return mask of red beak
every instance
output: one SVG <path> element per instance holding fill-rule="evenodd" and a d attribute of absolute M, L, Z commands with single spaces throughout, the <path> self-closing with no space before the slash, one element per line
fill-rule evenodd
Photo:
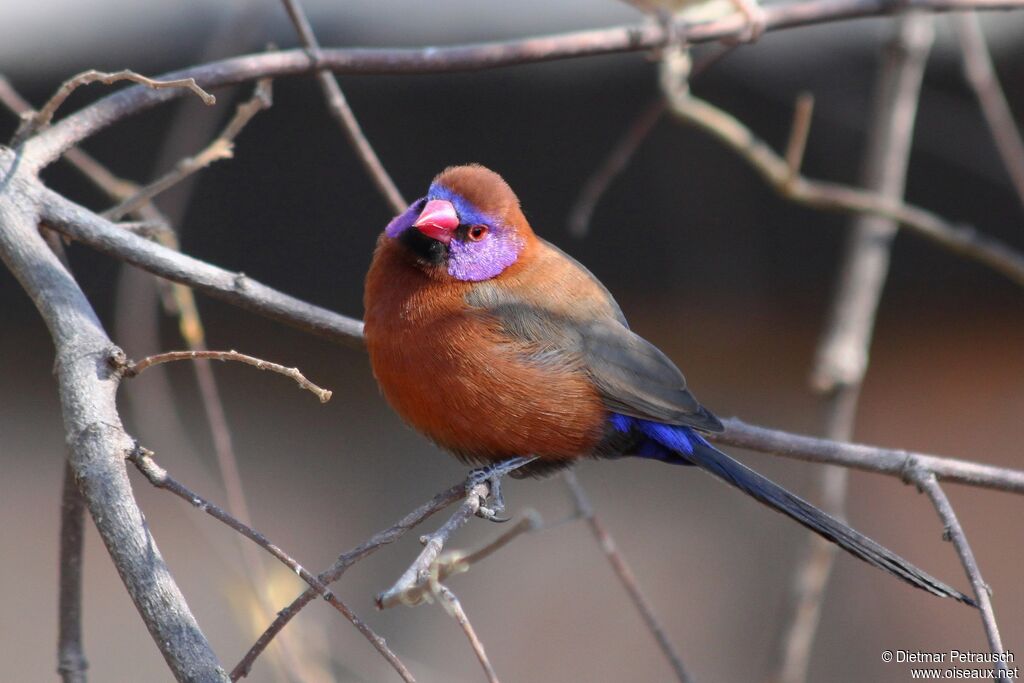
<path fill-rule="evenodd" d="M 459 219 L 452 203 L 444 200 L 429 200 L 417 219 L 413 224 L 421 233 L 431 238 L 446 244 L 450 243 L 453 233 L 459 225 Z"/>

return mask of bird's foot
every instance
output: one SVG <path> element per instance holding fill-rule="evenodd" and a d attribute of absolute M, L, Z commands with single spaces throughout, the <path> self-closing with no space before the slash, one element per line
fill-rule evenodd
<path fill-rule="evenodd" d="M 501 478 L 507 474 L 533 461 L 536 457 L 518 457 L 506 460 L 484 467 L 472 470 L 467 477 L 466 484 L 467 492 L 481 483 L 487 482 L 489 487 L 489 494 L 486 499 L 482 499 L 475 515 L 492 522 L 501 523 L 507 522 L 511 518 L 498 516 L 505 510 L 504 501 L 501 484 Z"/>

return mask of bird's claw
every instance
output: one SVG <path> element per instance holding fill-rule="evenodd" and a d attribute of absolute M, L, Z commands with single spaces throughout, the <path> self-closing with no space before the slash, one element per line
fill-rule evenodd
<path fill-rule="evenodd" d="M 511 517 L 505 517 L 499 516 L 500 510 L 493 508 L 489 508 L 481 504 L 476 511 L 476 516 L 487 521 L 498 523 L 505 523 L 511 520 Z"/>
<path fill-rule="evenodd" d="M 520 457 L 502 461 L 492 465 L 472 470 L 467 477 L 466 486 L 468 491 L 485 482 L 488 483 L 489 493 L 486 498 L 481 497 L 479 506 L 475 514 L 482 519 L 498 523 L 508 522 L 511 518 L 498 516 L 505 510 L 505 506 L 501 483 L 501 478 L 505 475 L 532 461 L 533 457 L 525 458 Z"/>

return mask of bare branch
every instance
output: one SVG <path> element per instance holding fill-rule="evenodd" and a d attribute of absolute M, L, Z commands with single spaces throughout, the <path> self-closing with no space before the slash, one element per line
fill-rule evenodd
<path fill-rule="evenodd" d="M 977 14 L 973 12 L 956 13 L 952 18 L 961 47 L 964 63 L 964 72 L 978 100 L 1001 159 L 1009 175 L 1020 202 L 1024 206 L 1024 140 L 1017 126 L 1008 102 L 999 82 Z"/>
<path fill-rule="evenodd" d="M 200 359 L 241 362 L 253 366 L 258 369 L 274 372 L 293 379 L 301 388 L 309 391 L 318 397 L 323 404 L 329 401 L 333 392 L 322 388 L 311 382 L 295 367 L 290 368 L 231 350 L 227 351 L 205 351 L 177 351 L 163 353 L 147 357 L 138 362 L 130 363 L 126 366 L 126 374 L 133 377 L 138 375 L 150 367 L 169 362 Z"/>
<path fill-rule="evenodd" d="M 193 364 L 197 381 L 208 417 L 230 509 L 243 521 L 248 522 L 250 518 L 242 489 L 224 412 L 213 375 L 206 361 Z M 124 200 L 138 193 L 140 189 L 135 183 L 116 177 L 101 164 L 79 148 L 70 148 L 63 157 L 82 173 L 114 201 Z M 190 289 L 179 284 L 170 288 L 175 308 L 179 316 L 179 329 L 192 349 L 204 350 L 205 346 L 202 323 Z M 148 202 L 141 205 L 133 212 L 145 219 L 134 223 L 119 223 L 118 227 L 150 239 L 155 239 L 162 244 L 176 250 L 177 238 L 164 215 L 153 203 Z M 20 115 L 33 113 L 31 106 L 0 75 L 0 101 Z M 257 588 L 267 584 L 260 570 L 262 565 L 254 547 L 238 538 L 244 554 L 248 556 L 249 568 L 255 575 L 253 582 Z M 293 644 L 284 639 L 282 645 L 288 667 L 294 672 L 301 672 L 303 659 L 292 652 Z M 240 110 L 224 133 L 233 138 L 245 121 Z M 191 131 L 197 130 L 194 117 L 187 125 Z M 138 329 L 135 319 L 128 329 L 130 333 Z"/>
<path fill-rule="evenodd" d="M 811 382 L 821 396 L 825 409 L 825 435 L 832 440 L 848 441 L 852 438 L 860 390 L 867 369 L 869 348 L 880 299 L 889 268 L 892 241 L 899 227 L 895 220 L 860 214 L 852 226 L 829 319 L 818 346 Z M 903 196 L 924 69 L 934 40 L 933 16 L 912 12 L 900 18 L 892 41 L 886 46 L 879 70 L 862 180 L 864 188 L 887 200 L 900 201 Z M 825 592 L 836 554 L 836 546 L 817 536 L 809 538 L 805 556 L 794 576 L 788 626 L 783 632 L 777 680 L 781 683 L 802 683 L 806 678 Z M 847 469 L 831 466 L 819 472 L 816 497 L 822 509 L 836 518 L 844 519 L 848 477 Z M 796 166 L 789 166 L 796 178 Z"/>
<path fill-rule="evenodd" d="M 58 641 L 58 671 L 64 683 L 85 683 L 88 664 L 85 656 L 81 630 L 82 590 L 82 569 L 85 507 L 77 486 L 73 469 L 68 463 L 65 467 L 61 509 L 59 602 L 58 609 L 59 624 Z"/>
<path fill-rule="evenodd" d="M 195 79 L 202 87 L 210 89 L 265 77 L 292 76 L 327 69 L 337 73 L 390 74 L 431 73 L 488 69 L 526 63 L 583 57 L 593 55 L 650 50 L 665 45 L 674 34 L 691 44 L 741 37 L 747 26 L 744 16 L 736 15 L 688 26 L 683 20 L 666 26 L 648 23 L 498 42 L 454 46 L 401 49 L 354 48 L 312 51 L 296 50 L 238 57 L 162 75 L 161 80 Z M 934 12 L 961 10 L 1006 10 L 1024 7 L 1024 0 L 905 0 L 896 5 L 889 0 L 810 0 L 765 6 L 764 10 L 766 30 L 772 31 L 915 9 Z M 24 147 L 25 156 L 36 169 L 51 163 L 68 148 L 116 121 L 181 95 L 178 91 L 131 88 L 112 95 L 69 116 L 31 139 Z"/>
<path fill-rule="evenodd" d="M 364 133 L 335 76 L 327 70 L 319 70 L 316 75 L 324 94 L 331 115 L 338 122 L 379 192 L 394 212 L 400 213 L 406 209 L 407 204 Z M 300 37 L 301 42 L 315 59 L 320 47 L 309 21 L 298 0 L 283 0 L 287 12 Z"/>
<path fill-rule="evenodd" d="M 440 598 L 441 603 L 449 614 L 453 617 L 463 630 L 469 641 L 474 652 L 482 666 L 489 683 L 500 683 L 495 671 L 488 658 L 482 643 L 479 639 L 469 619 L 456 595 L 446 586 L 437 582 L 434 593 Z"/>
<path fill-rule="evenodd" d="M 412 606 L 422 603 L 425 594 L 417 589 L 429 583 L 431 570 L 445 544 L 453 533 L 459 529 L 475 516 L 484 500 L 490 495 L 490 485 L 486 482 L 480 482 L 468 488 L 462 503 L 453 515 L 437 530 L 420 538 L 424 548 L 413 563 L 401 576 L 392 587 L 375 597 L 378 608 L 383 609 L 402 604 Z"/>
<path fill-rule="evenodd" d="M 310 332 L 353 346 L 362 347 L 362 322 L 307 303 L 276 291 L 242 274 L 226 271 L 119 229 L 112 223 L 54 193 L 43 189 L 45 198 L 41 206 L 48 224 L 72 238 L 89 244 L 100 251 L 113 255 L 166 279 L 184 284 L 215 297 Z"/>
<path fill-rule="evenodd" d="M 653 609 L 641 590 L 632 570 L 618 549 L 613 539 L 595 513 L 591 504 L 572 469 L 568 469 L 562 474 L 574 501 L 577 512 L 587 523 L 593 535 L 620 582 L 626 590 L 648 629 L 654 637 L 659 648 L 673 670 L 676 679 L 682 683 L 693 683 L 693 679 L 687 670 L 656 616 Z"/>
<path fill-rule="evenodd" d="M 272 555 L 308 584 L 357 628 L 399 674 L 405 682 L 414 682 L 412 675 L 380 636 L 375 632 L 325 585 L 286 553 L 253 528 L 241 522 L 217 506 L 198 495 L 173 478 L 153 460 L 151 452 L 137 445 L 128 453 L 128 458 L 155 487 L 169 491 L 248 538 Z"/>
<path fill-rule="evenodd" d="M 527 510 L 518 522 L 483 547 L 471 552 L 454 551 L 441 554 L 429 567 L 429 581 L 412 585 L 398 598 L 403 604 L 416 605 L 437 595 L 436 585 L 454 575 L 468 571 L 471 567 L 505 546 L 518 536 L 542 528 L 542 522 L 538 514 L 532 510 Z"/>
<path fill-rule="evenodd" d="M 70 448 L 70 462 L 85 503 L 128 592 L 175 678 L 181 681 L 228 681 L 169 571 L 133 497 L 124 464 L 124 456 L 133 446 L 120 421 L 114 399 L 119 377 L 106 360 L 117 352 L 80 288 L 39 236 L 36 212 L 42 199 L 37 178 L 25 175 L 12 151 L 0 149 L 0 175 L 5 179 L 0 200 L 0 255 L 33 301 L 50 332 L 56 348 L 55 373 L 59 384 L 66 440 Z"/>
<path fill-rule="evenodd" d="M 233 154 L 233 140 L 256 114 L 272 106 L 272 88 L 270 79 L 260 79 L 257 84 L 252 97 L 238 106 L 235 114 L 218 137 L 197 154 L 180 160 L 171 171 L 148 185 L 139 189 L 116 206 L 104 212 L 104 216 L 112 220 L 117 220 L 179 183 L 186 178 L 216 161 L 231 158 Z"/>
<path fill-rule="evenodd" d="M 901 449 L 891 449 L 852 443 L 846 443 L 774 430 L 747 424 L 735 418 L 722 420 L 727 430 L 723 433 L 709 435 L 710 440 L 721 444 L 805 461 L 836 465 L 903 478 L 909 462 L 914 462 L 935 474 L 939 479 L 968 485 L 1020 494 L 1024 494 L 1024 471 L 992 466 L 959 459 L 934 456 Z"/>
<path fill-rule="evenodd" d="M 71 94 L 81 86 L 99 82 L 107 85 L 126 80 L 141 84 L 153 90 L 183 88 L 195 93 L 208 106 L 215 104 L 216 98 L 198 85 L 194 78 L 162 79 L 153 79 L 127 69 L 116 72 L 105 72 L 90 70 L 80 73 L 63 83 L 52 97 L 33 115 L 25 118 L 25 122 L 15 134 L 12 146 L 16 146 L 39 130 L 49 125 L 55 112 Z"/>
<path fill-rule="evenodd" d="M 785 159 L 789 174 L 788 182 L 792 182 L 799 174 L 802 164 L 813 115 L 814 101 L 813 95 L 809 93 L 801 93 L 798 97 L 796 102 L 794 116 L 785 153 Z"/>
<path fill-rule="evenodd" d="M 960 558 L 974 591 L 991 652 L 996 655 L 1005 653 L 991 602 L 991 589 L 984 581 L 965 534 L 949 501 L 934 474 L 919 466 L 912 466 L 907 470 L 908 478 L 928 495 L 945 527 L 944 538 L 952 541 Z M 997 661 L 994 668 L 1006 671 L 1008 666 L 1005 661 Z"/>
<path fill-rule="evenodd" d="M 584 237 L 588 232 L 591 219 L 597 204 L 612 182 L 628 165 L 636 151 L 653 129 L 664 113 L 666 106 L 663 98 L 659 98 L 643 109 L 628 127 L 610 153 L 586 181 L 569 215 L 568 224 L 569 233 L 576 237 Z"/>
<path fill-rule="evenodd" d="M 671 110 L 678 118 L 711 134 L 736 152 L 748 163 L 785 199 L 817 209 L 875 216 L 896 221 L 907 228 L 955 253 L 986 265 L 1019 285 L 1024 285 L 1024 255 L 999 240 L 980 233 L 970 227 L 955 224 L 927 210 L 853 187 L 791 175 L 788 163 L 734 117 L 706 102 L 690 95 L 684 84 L 670 72 L 662 79 Z"/>
<path fill-rule="evenodd" d="M 437 512 L 449 506 L 465 494 L 465 483 L 459 482 L 440 493 L 389 527 L 375 534 L 371 538 L 339 556 L 329 569 L 317 577 L 322 583 L 329 584 L 339 579 L 349 567 L 372 554 L 382 547 L 398 540 L 407 532 Z M 277 617 L 258 639 L 232 671 L 231 676 L 232 681 L 236 681 L 247 676 L 255 660 L 286 625 L 310 602 L 319 594 L 311 587 L 299 596 L 287 607 L 279 611 Z"/>

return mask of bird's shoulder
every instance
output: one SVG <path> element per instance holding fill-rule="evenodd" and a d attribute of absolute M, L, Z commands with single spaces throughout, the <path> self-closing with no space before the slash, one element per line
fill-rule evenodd
<path fill-rule="evenodd" d="M 568 320 L 611 320 L 627 327 L 626 321 L 619 306 L 608 290 L 586 267 L 554 245 L 538 237 L 520 262 L 497 278 L 475 284 L 466 294 L 466 300 L 471 306 L 508 311 L 514 309 L 523 309 Z"/>

